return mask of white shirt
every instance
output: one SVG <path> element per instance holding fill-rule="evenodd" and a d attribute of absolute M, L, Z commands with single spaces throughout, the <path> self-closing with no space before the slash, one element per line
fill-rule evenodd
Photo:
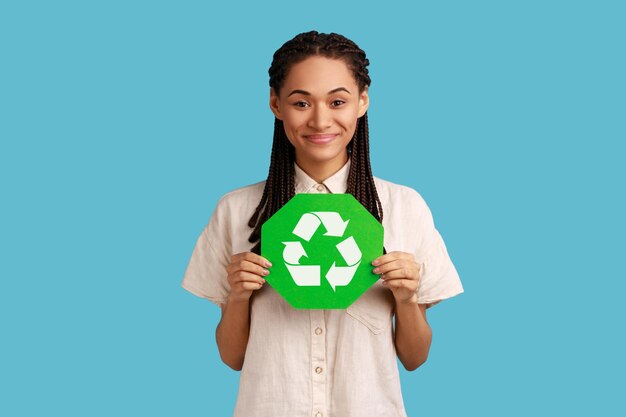
<path fill-rule="evenodd" d="M 251 297 L 251 318 L 249 339 L 240 378 L 239 392 L 234 415 L 240 417 L 395 417 L 406 416 L 402 397 L 394 343 L 392 319 L 394 302 L 391 292 L 378 281 L 346 310 L 318 310 L 294 309 L 267 283 Z M 413 254 L 422 268 L 417 303 L 432 304 L 463 292 L 462 285 L 442 239 L 434 225 L 430 210 L 416 190 L 376 178 L 375 183 L 383 209 L 384 245 L 387 251 L 401 251 Z M 220 199 L 208 224 L 199 236 L 181 285 L 192 293 L 218 304 L 226 303 L 229 290 L 226 268 L 233 254 L 249 251 L 253 245 L 247 241 L 251 231 L 247 224 L 262 195 L 265 183 L 261 182 L 229 192 Z M 344 167 L 319 185 L 296 165 L 295 183 L 296 193 L 346 193 L 350 161 Z"/>

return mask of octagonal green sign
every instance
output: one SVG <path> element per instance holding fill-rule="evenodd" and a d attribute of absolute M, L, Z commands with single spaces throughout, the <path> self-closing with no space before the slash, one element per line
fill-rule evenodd
<path fill-rule="evenodd" d="M 377 280 L 378 276 L 372 272 L 371 262 L 383 253 L 383 226 L 350 194 L 297 194 L 262 226 L 262 256 L 272 262 L 271 274 L 266 277 L 267 282 L 295 308 L 320 309 L 346 309 Z"/>

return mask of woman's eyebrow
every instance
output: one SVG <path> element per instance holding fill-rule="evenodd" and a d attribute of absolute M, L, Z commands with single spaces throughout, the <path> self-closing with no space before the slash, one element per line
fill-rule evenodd
<path fill-rule="evenodd" d="M 297 90 L 293 90 L 288 96 L 288 97 L 294 94 L 301 94 L 309 96 L 312 94 L 304 90 L 295 89 Z M 342 87 L 338 87 L 328 92 L 328 95 L 335 93 L 339 91 L 344 91 L 348 93 L 349 94 L 351 94 L 346 88 Z"/>

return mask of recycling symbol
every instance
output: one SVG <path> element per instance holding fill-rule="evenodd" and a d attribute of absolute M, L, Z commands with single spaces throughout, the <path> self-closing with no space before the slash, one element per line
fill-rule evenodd
<path fill-rule="evenodd" d="M 322 224 L 326 230 L 325 236 L 343 237 L 349 221 L 344 222 L 339 213 L 335 212 L 311 212 L 302 214 L 292 233 L 308 243 Z M 308 256 L 300 240 L 284 242 L 283 259 L 288 270 L 297 286 L 320 286 L 321 280 L 321 265 L 300 265 L 300 259 Z M 361 262 L 362 254 L 352 235 L 335 245 L 347 266 L 338 266 L 333 262 L 325 277 L 335 292 L 337 286 L 345 286 L 349 284 Z"/>
<path fill-rule="evenodd" d="M 265 278 L 270 287 L 282 296 L 293 308 L 324 309 L 339 309 L 347 308 L 377 281 L 378 277 L 372 270 L 371 262 L 382 254 L 384 229 L 381 224 L 351 194 L 297 194 L 262 225 L 261 236 L 261 255 L 274 264 Z"/>

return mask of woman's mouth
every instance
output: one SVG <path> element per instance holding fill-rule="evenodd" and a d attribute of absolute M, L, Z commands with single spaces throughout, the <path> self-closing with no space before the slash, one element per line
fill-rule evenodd
<path fill-rule="evenodd" d="M 339 135 L 337 134 L 318 134 L 314 135 L 305 135 L 304 137 L 306 140 L 315 144 L 325 144 L 330 142 Z"/>

